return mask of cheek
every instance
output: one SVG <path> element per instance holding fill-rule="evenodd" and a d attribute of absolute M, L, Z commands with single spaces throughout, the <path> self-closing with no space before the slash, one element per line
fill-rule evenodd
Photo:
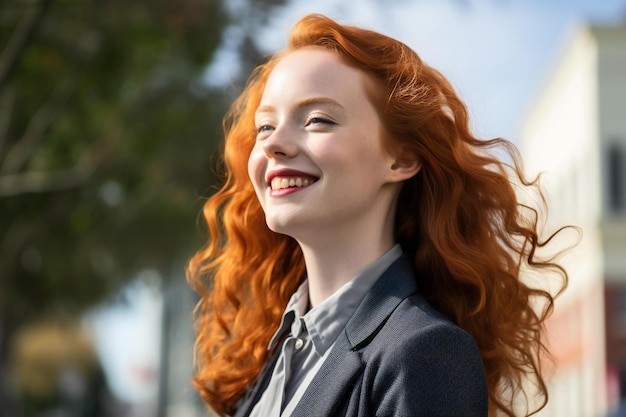
<path fill-rule="evenodd" d="M 262 203 L 265 190 L 265 169 L 266 161 L 265 154 L 261 152 L 255 147 L 250 154 L 248 161 L 248 176 L 258 200 Z"/>
<path fill-rule="evenodd" d="M 360 142 L 354 147 L 339 150 L 332 156 L 334 168 L 349 181 L 354 190 L 359 190 L 358 192 L 366 193 L 373 192 L 388 182 L 388 167 L 391 163 L 387 157 L 388 154 L 381 148 L 373 144 Z M 361 138 L 365 141 L 373 138 L 370 137 L 366 138 Z"/>
<path fill-rule="evenodd" d="M 258 149 L 258 146 L 255 145 L 251 152 L 249 156 L 248 163 L 248 175 L 253 184 L 256 187 L 259 177 L 263 175 L 263 171 L 265 158 L 263 152 Z"/>
<path fill-rule="evenodd" d="M 343 167 L 347 169 L 361 171 L 371 171 L 381 166 L 386 165 L 388 153 L 383 149 L 379 140 L 376 136 L 368 132 L 359 131 L 346 136 L 317 145 L 313 150 L 321 164 L 331 165 L 338 168 Z"/>

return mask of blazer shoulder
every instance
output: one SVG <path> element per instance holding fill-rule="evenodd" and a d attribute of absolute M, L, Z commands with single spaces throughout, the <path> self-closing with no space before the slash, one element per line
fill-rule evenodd
<path fill-rule="evenodd" d="M 407 349 L 412 352 L 424 355 L 444 356 L 461 353 L 475 359 L 480 359 L 480 353 L 471 335 L 453 323 L 433 307 L 422 297 L 418 294 L 413 294 L 402 301 L 390 315 L 378 332 L 371 340 L 368 348 L 373 351 L 380 350 L 379 354 L 387 354 L 392 346 L 397 349 Z"/>
<path fill-rule="evenodd" d="M 403 300 L 393 312 L 380 330 L 362 352 L 362 357 L 365 363 L 364 382 L 372 390 L 368 394 L 377 411 L 375 415 L 396 415 L 398 409 L 405 415 L 426 416 L 461 415 L 474 416 L 486 416 L 488 399 L 486 378 L 480 353 L 472 337 L 465 331 L 444 317 L 419 295 L 415 294 Z"/>

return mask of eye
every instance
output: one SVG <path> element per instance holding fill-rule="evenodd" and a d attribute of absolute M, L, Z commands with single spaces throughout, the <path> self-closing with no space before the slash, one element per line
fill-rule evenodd
<path fill-rule="evenodd" d="M 265 124 L 265 125 L 258 126 L 256 130 L 257 136 L 267 135 L 270 132 L 274 130 L 274 127 L 270 125 Z"/>
<path fill-rule="evenodd" d="M 328 118 L 319 116 L 317 115 L 313 115 L 309 117 L 308 117 L 305 123 L 305 127 L 307 127 L 313 125 L 335 125 L 336 123 L 332 120 Z"/>

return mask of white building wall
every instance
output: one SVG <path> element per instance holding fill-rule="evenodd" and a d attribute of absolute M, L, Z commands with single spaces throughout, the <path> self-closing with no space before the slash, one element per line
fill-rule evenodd
<path fill-rule="evenodd" d="M 556 369 L 549 383 L 550 403 L 539 415 L 553 417 L 600 416 L 606 411 L 604 310 L 603 297 L 604 274 L 602 240 L 598 225 L 602 216 L 601 159 L 599 136 L 598 46 L 593 31 L 582 28 L 574 34 L 560 57 L 531 110 L 522 132 L 522 151 L 528 172 L 532 175 L 543 173 L 543 181 L 549 205 L 548 233 L 565 224 L 579 225 L 583 233 L 583 238 L 579 245 L 562 259 L 570 277 L 569 288 L 557 301 L 554 316 L 548 326 L 550 332 L 549 343 L 556 359 Z M 569 244 L 576 238 L 575 233 L 565 233 L 558 243 Z"/>

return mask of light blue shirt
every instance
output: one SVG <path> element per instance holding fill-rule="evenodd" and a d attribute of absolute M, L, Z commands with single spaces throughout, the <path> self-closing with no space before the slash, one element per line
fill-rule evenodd
<path fill-rule="evenodd" d="M 291 297 L 284 312 L 280 325 L 270 342 L 268 349 L 272 350 L 290 326 L 291 330 L 284 342 L 268 386 L 251 412 L 250 417 L 287 417 L 291 414 L 328 355 L 337 338 L 363 299 L 368 290 L 390 265 L 402 255 L 402 249 L 397 243 L 393 248 L 358 274 L 350 281 L 317 306 L 307 312 L 309 302 L 308 281 L 305 281 Z M 282 401 L 275 400 L 282 397 Z"/>

